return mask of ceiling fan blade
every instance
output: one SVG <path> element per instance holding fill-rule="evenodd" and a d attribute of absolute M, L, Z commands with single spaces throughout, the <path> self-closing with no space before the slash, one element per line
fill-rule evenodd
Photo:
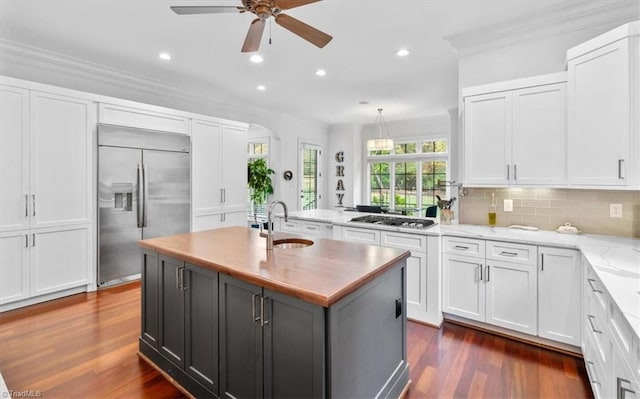
<path fill-rule="evenodd" d="M 210 14 L 221 13 L 236 13 L 245 11 L 244 7 L 226 6 L 170 6 L 171 10 L 180 15 Z"/>
<path fill-rule="evenodd" d="M 332 40 L 332 36 L 329 35 L 297 19 L 285 14 L 279 14 L 275 19 L 277 23 L 286 29 L 306 40 L 320 48 L 322 48 Z"/>
<path fill-rule="evenodd" d="M 253 52 L 258 51 L 263 33 L 265 26 L 265 21 L 259 18 L 253 20 L 251 24 L 242 48 L 241 52 Z"/>
<path fill-rule="evenodd" d="M 276 8 L 280 9 L 281 10 L 286 10 L 301 6 L 312 3 L 317 2 L 322 0 L 277 0 L 276 3 Z"/>

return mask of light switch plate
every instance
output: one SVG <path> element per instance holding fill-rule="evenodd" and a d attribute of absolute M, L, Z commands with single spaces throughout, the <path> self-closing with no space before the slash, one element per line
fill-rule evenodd
<path fill-rule="evenodd" d="M 623 213 L 622 204 L 610 204 L 610 217 L 613 218 L 621 218 L 623 217 Z"/>
<path fill-rule="evenodd" d="M 505 198 L 503 208 L 504 206 L 504 212 L 513 212 L 513 200 L 511 199 L 506 199 Z"/>

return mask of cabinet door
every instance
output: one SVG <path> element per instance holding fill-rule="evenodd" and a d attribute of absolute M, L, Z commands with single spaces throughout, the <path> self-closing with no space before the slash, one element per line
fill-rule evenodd
<path fill-rule="evenodd" d="M 159 324 L 159 269 L 158 254 L 155 252 L 143 250 L 141 255 L 142 263 L 142 277 L 141 281 L 142 301 L 142 313 L 141 338 L 158 350 Z"/>
<path fill-rule="evenodd" d="M 212 392 L 218 394 L 218 273 L 192 265 L 187 265 L 187 272 L 185 276 L 186 310 L 186 326 L 185 371 Z"/>
<path fill-rule="evenodd" d="M 29 298 L 30 292 L 29 251 L 30 241 L 30 237 L 27 231 L 6 233 L 0 237 L 0 305 L 23 299 Z"/>
<path fill-rule="evenodd" d="M 28 228 L 30 212 L 29 181 L 29 94 L 27 90 L 4 86 L 0 86 L 0 157 L 2 161 L 0 165 L 0 213 L 0 231 L 8 231 Z"/>
<path fill-rule="evenodd" d="M 564 249 L 540 247 L 538 279 L 538 336 L 577 346 L 581 345 L 581 300 L 582 277 L 579 251 Z"/>
<path fill-rule="evenodd" d="M 219 210 L 222 199 L 222 188 L 220 168 L 221 168 L 221 160 L 220 156 L 221 150 L 220 146 L 222 130 L 222 126 L 218 124 L 196 120 L 193 120 L 192 131 L 192 185 L 193 211 L 196 216 L 200 214 L 209 214 Z M 193 230 L 197 231 L 195 225 Z"/>
<path fill-rule="evenodd" d="M 220 396 L 224 398 L 254 398 L 263 396 L 262 329 L 260 325 L 259 310 L 262 289 L 258 287 L 225 275 L 219 275 L 219 297 L 220 377 Z"/>
<path fill-rule="evenodd" d="M 380 245 L 381 241 L 381 234 L 380 230 L 378 230 L 367 228 L 360 228 L 348 227 L 344 226 L 341 230 L 341 240 L 344 241 L 362 243 L 372 245 Z"/>
<path fill-rule="evenodd" d="M 632 164 L 629 158 L 631 112 L 638 112 L 631 109 L 631 89 L 628 40 L 621 40 L 569 61 L 568 65 L 569 79 L 568 107 L 569 123 L 569 183 L 577 185 L 622 185 L 629 184 L 627 177 Z"/>
<path fill-rule="evenodd" d="M 618 346 L 614 344 L 613 347 L 613 354 L 612 358 L 613 362 L 612 367 L 612 375 L 611 384 L 609 392 L 615 392 L 612 396 L 618 399 L 636 399 L 640 398 L 640 383 L 634 379 L 635 377 L 631 367 L 626 362 L 625 357 Z"/>
<path fill-rule="evenodd" d="M 534 265 L 515 264 L 498 261 L 487 262 L 485 279 L 486 283 L 486 322 L 492 324 L 533 335 L 537 334 L 537 271 Z"/>
<path fill-rule="evenodd" d="M 264 318 L 264 384 L 264 398 L 324 398 L 325 341 L 324 324 L 324 308 L 284 295 L 266 289 L 264 295 L 266 303 Z"/>
<path fill-rule="evenodd" d="M 566 82 L 557 84 L 541 86 L 513 91 L 513 153 L 512 182 L 519 185 L 535 184 L 554 185 L 563 185 L 566 181 L 566 146 L 567 136 L 566 95 Z"/>
<path fill-rule="evenodd" d="M 511 92 L 501 92 L 484 95 L 471 96 L 464 99 L 464 167 L 466 184 L 497 185 L 508 185 L 510 178 L 512 121 L 512 113 Z"/>
<path fill-rule="evenodd" d="M 484 264 L 484 260 L 479 258 L 467 257 L 445 254 L 443 257 L 443 311 L 452 314 L 479 321 L 485 321 L 485 288 L 483 272 Z"/>
<path fill-rule="evenodd" d="M 31 232 L 31 295 L 36 296 L 88 284 L 88 270 L 92 263 L 89 257 L 90 239 L 91 235 L 87 226 L 73 228 L 40 230 Z"/>
<path fill-rule="evenodd" d="M 236 205 L 242 205 L 245 209 L 248 197 L 247 186 L 247 130 L 242 128 L 230 126 L 223 126 L 222 147 L 222 164 L 221 168 L 222 174 L 223 201 L 225 206 Z"/>
<path fill-rule="evenodd" d="M 185 328 L 185 305 L 184 292 L 181 288 L 181 281 L 183 281 L 184 271 L 184 262 L 171 258 L 160 255 L 159 260 L 160 286 L 159 293 L 160 297 L 159 324 L 159 351 L 168 359 L 179 367 L 184 368 Z"/>
<path fill-rule="evenodd" d="M 89 101 L 45 93 L 31 92 L 31 175 L 30 179 L 32 200 L 32 227 L 42 227 L 67 224 L 90 223 L 93 204 L 91 199 L 93 190 L 91 186 L 93 166 L 91 159 L 95 121 L 95 104 Z"/>

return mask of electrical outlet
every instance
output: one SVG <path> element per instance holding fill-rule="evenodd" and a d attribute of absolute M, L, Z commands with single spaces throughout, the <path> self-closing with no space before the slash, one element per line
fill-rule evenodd
<path fill-rule="evenodd" d="M 513 212 L 513 200 L 511 199 L 505 199 L 503 204 L 504 210 L 504 212 Z"/>
<path fill-rule="evenodd" d="M 610 204 L 610 217 L 613 218 L 621 218 L 623 217 L 623 213 L 622 204 Z"/>

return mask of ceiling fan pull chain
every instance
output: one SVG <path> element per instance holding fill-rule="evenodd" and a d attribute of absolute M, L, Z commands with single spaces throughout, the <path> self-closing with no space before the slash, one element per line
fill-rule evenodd
<path fill-rule="evenodd" d="M 269 23 L 269 45 L 273 44 L 272 43 L 272 21 L 270 18 Z"/>

